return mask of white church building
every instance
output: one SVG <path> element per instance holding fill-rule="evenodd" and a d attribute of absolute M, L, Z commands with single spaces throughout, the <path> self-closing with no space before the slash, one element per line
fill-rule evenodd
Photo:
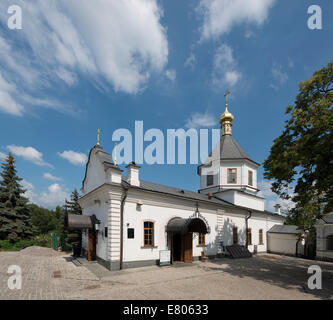
<path fill-rule="evenodd" d="M 68 228 L 83 229 L 82 249 L 87 252 L 89 260 L 96 260 L 111 270 L 159 264 L 161 253 L 170 263 L 183 262 L 191 262 L 205 256 L 209 258 L 221 256 L 226 250 L 226 246 L 237 244 L 247 246 L 250 252 L 265 252 L 267 248 L 267 231 L 274 225 L 283 223 L 285 219 L 279 214 L 265 211 L 265 199 L 258 196 L 257 179 L 257 171 L 259 164 L 252 160 L 248 155 L 232 137 L 232 122 L 234 117 L 228 110 L 228 103 L 220 119 L 222 134 L 221 138 L 206 161 L 197 168 L 200 179 L 200 190 L 196 192 L 189 191 L 141 180 L 139 167 L 133 162 L 127 165 L 125 174 L 98 143 L 90 151 L 82 187 L 82 196 L 79 201 L 84 216 L 67 217 Z"/>

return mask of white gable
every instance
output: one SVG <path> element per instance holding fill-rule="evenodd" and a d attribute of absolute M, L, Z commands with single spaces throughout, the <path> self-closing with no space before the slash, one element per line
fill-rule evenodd
<path fill-rule="evenodd" d="M 110 156 L 108 153 L 104 152 L 102 148 L 98 147 L 94 147 L 90 152 L 89 157 L 86 168 L 86 174 L 83 182 L 82 191 L 83 195 L 91 191 L 100 186 L 108 181 L 106 172 L 104 168 L 104 162 L 111 162 Z"/>

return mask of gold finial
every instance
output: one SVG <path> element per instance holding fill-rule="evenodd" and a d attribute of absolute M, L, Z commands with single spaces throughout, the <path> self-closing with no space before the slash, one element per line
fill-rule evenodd
<path fill-rule="evenodd" d="M 117 143 L 115 143 L 114 152 L 114 164 L 117 165 L 117 160 L 116 156 L 117 152 Z"/>
<path fill-rule="evenodd" d="M 97 144 L 95 145 L 100 146 L 100 130 L 98 127 L 97 136 Z"/>
<path fill-rule="evenodd" d="M 225 112 L 221 115 L 220 120 L 221 127 L 222 131 L 222 135 L 231 135 L 232 133 L 232 129 L 231 131 L 232 125 L 232 121 L 234 120 L 234 116 L 228 111 L 228 97 L 231 91 L 227 90 L 224 96 L 226 97 L 225 108 Z"/>

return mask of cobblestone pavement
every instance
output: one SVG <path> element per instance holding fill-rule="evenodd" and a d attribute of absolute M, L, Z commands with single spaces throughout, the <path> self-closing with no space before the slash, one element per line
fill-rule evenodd
<path fill-rule="evenodd" d="M 76 267 L 71 261 L 71 256 L 55 252 L 50 249 L 45 249 L 43 254 L 33 254 L 34 250 L 24 250 L 20 252 L 0 252 L 0 299 L 122 299 L 269 299 L 333 299 L 333 263 L 327 263 L 266 254 L 247 259 L 219 259 L 208 262 L 199 262 L 177 266 L 157 267 L 157 266 L 111 272 L 96 263 Z M 307 280 L 311 275 L 307 273 L 308 266 L 318 264 L 323 270 L 322 290 L 310 290 L 307 286 Z M 9 276 L 7 272 L 10 265 L 19 265 L 22 270 L 22 290 L 9 290 L 7 283 Z"/>

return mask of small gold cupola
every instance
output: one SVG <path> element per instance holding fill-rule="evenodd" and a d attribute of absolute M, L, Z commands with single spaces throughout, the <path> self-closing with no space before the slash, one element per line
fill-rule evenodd
<path fill-rule="evenodd" d="M 225 135 L 231 135 L 232 133 L 232 121 L 234 120 L 234 116 L 228 111 L 228 95 L 231 93 L 227 90 L 224 96 L 226 97 L 225 110 L 225 112 L 221 115 L 220 120 L 221 127 L 222 131 L 222 136 Z"/>

